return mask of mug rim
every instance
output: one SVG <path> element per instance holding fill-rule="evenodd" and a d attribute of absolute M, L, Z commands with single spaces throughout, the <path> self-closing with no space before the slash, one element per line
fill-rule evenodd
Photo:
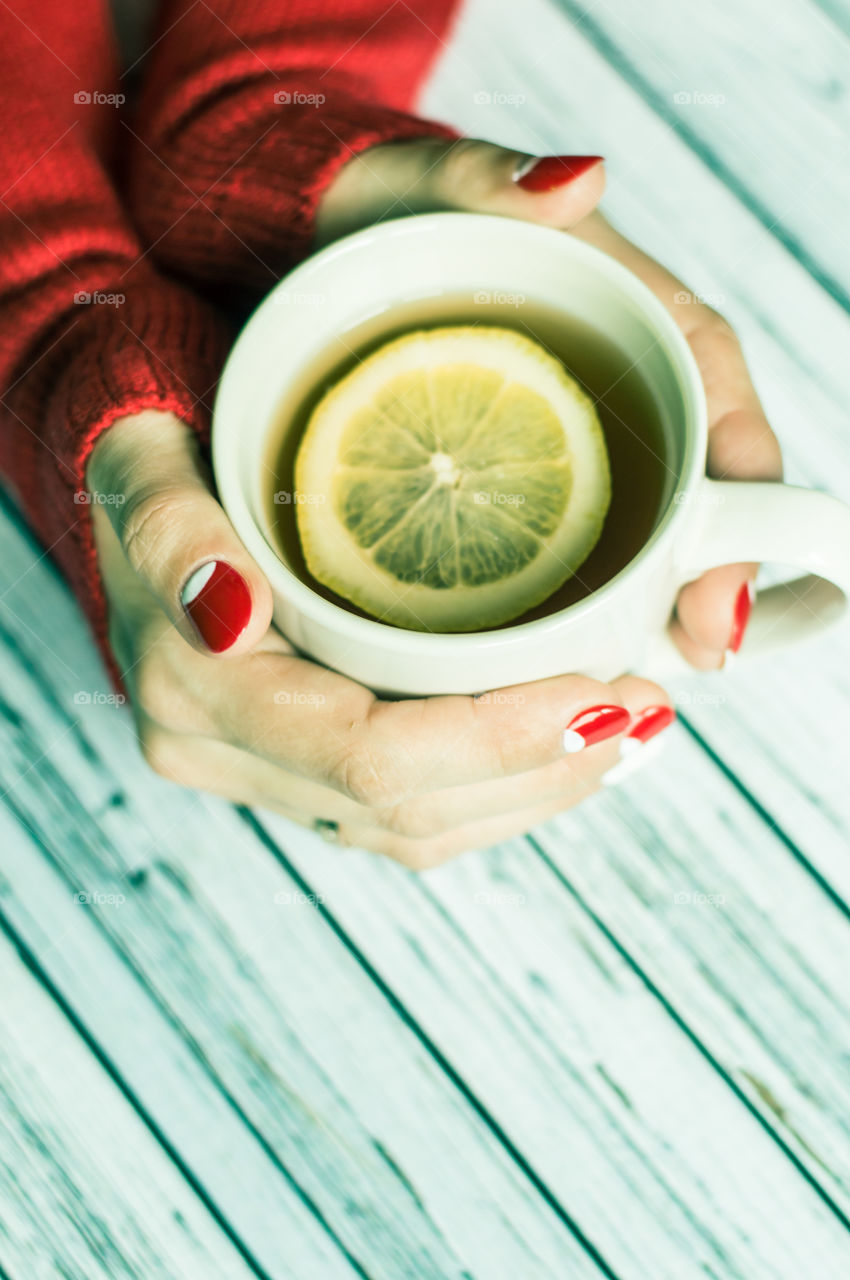
<path fill-rule="evenodd" d="M 688 505 L 676 500 L 702 477 L 707 443 L 707 411 L 701 377 L 687 341 L 664 306 L 634 273 L 604 252 L 560 230 L 499 215 L 451 211 L 412 215 L 369 226 L 326 245 L 280 279 L 254 310 L 231 349 L 219 380 L 213 411 L 211 446 L 214 475 L 221 503 L 242 542 L 264 572 L 272 588 L 307 617 L 349 639 L 397 650 L 402 642 L 408 649 L 425 653 L 506 645 L 519 639 L 537 637 L 578 620 L 605 604 L 623 584 L 657 554 Z M 341 256 L 364 251 L 377 240 L 408 235 L 448 235 L 455 229 L 476 235 L 476 223 L 479 233 L 508 232 L 509 237 L 549 242 L 549 247 L 583 261 L 637 304 L 661 343 L 683 396 L 688 424 L 680 470 L 660 519 L 647 540 L 622 569 L 589 595 L 545 617 L 492 629 L 468 632 L 431 632 L 408 629 L 355 614 L 320 595 L 293 573 L 272 547 L 249 507 L 233 453 L 239 446 L 234 417 L 225 417 L 235 384 L 257 374 L 252 365 L 259 345 L 254 339 L 280 317 L 276 297 L 326 270 Z"/>

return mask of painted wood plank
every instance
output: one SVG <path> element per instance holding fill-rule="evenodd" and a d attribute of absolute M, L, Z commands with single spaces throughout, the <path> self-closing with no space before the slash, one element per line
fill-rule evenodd
<path fill-rule="evenodd" d="M 115 951 L 138 972 L 160 1009 L 179 1027 L 201 1061 L 368 1276 L 447 1280 L 473 1275 L 547 1277 L 564 1269 L 584 1280 L 593 1280 L 600 1272 L 560 1206 L 549 1206 L 527 1172 L 378 989 L 369 975 L 231 808 L 160 782 L 142 767 L 125 711 L 97 705 L 74 707 L 74 690 L 81 678 L 68 628 L 61 659 L 48 658 L 62 681 L 51 688 L 38 667 L 43 648 L 36 644 L 19 665 L 8 646 L 0 652 L 0 682 L 6 702 L 0 724 L 0 787 L 71 893 L 126 896 L 119 912 L 95 901 L 90 908 Z M 85 973 L 97 996 L 111 972 Z M 38 902 L 26 900 L 27 914 L 37 916 Z M 61 981 L 69 984 L 75 970 L 65 967 Z M 135 1084 L 133 1064 L 121 1063 Z"/>
<path fill-rule="evenodd" d="M 658 769 L 634 778 L 535 832 L 533 840 L 612 935 L 622 940 L 632 958 L 768 1123 L 850 1218 L 850 919 L 776 839 L 765 838 L 764 821 L 726 787 L 721 774 L 704 766 L 696 743 L 681 729 L 673 731 Z M 701 804 L 693 806 L 693 778 L 700 773 Z"/>
<path fill-rule="evenodd" d="M 4 936 L 0 933 L 0 1107 L 5 1121 L 0 1128 L 0 1264 L 12 1278 L 47 1280 L 60 1276 L 68 1280 L 139 1280 L 195 1280 L 199 1275 L 234 1280 L 254 1275 L 169 1160 L 160 1146 Z"/>
<path fill-rule="evenodd" d="M 621 1277 L 714 1275 L 795 1277 L 806 1253 L 816 1269 L 841 1275 L 850 1264 L 850 1236 L 750 1112 L 746 1112 L 707 1056 L 674 1022 L 619 950 L 522 840 L 465 858 L 417 881 L 396 867 L 356 853 L 339 858 L 283 819 L 263 817 L 264 824 L 366 953 L 388 973 L 405 1004 L 453 1061 L 550 1185 L 604 1246 L 615 1271 Z M 807 1081 L 791 1083 L 779 1061 L 768 1078 L 782 1077 L 783 1089 L 803 1096 Z M 623 835 L 623 858 L 640 856 L 639 840 Z M 691 842 L 691 881 L 698 875 L 701 845 Z M 787 1214 L 795 1219 L 782 1243 L 776 1235 Z M 847 1165 L 847 1146 L 837 1137 L 832 1145 Z M 623 930 L 617 943 L 628 952 L 631 937 Z M 674 966 L 679 958 L 671 946 L 665 959 Z M 679 1005 L 677 1015 L 687 1024 L 687 1005 Z M 746 1016 L 732 1007 L 730 1020 Z"/>
<path fill-rule="evenodd" d="M 98 923 L 98 906 L 114 913 L 119 924 L 124 892 L 110 894 L 97 888 L 73 889 L 54 869 L 10 810 L 0 807 L 0 867 L 0 912 L 29 947 L 43 969 L 95 1042 L 105 1046 L 111 1065 L 171 1145 L 264 1275 L 296 1280 L 312 1276 L 338 1280 L 358 1274 L 324 1226 L 293 1188 L 262 1144 L 262 1135 L 254 1136 L 188 1043 L 147 992 L 143 980 L 113 950 Z M 101 903 L 76 900 L 80 893 L 105 896 Z"/>
<path fill-rule="evenodd" d="M 850 452 L 847 447 L 846 405 L 850 396 L 850 374 L 845 355 L 850 339 L 850 322 L 842 310 L 689 148 L 620 77 L 567 19 L 545 0 L 527 0 L 520 15 L 502 0 L 468 0 L 454 40 L 425 95 L 422 109 L 471 133 L 534 152 L 601 151 L 609 158 L 609 183 L 604 208 L 624 230 L 727 314 L 741 333 L 761 395 L 786 452 L 788 478 L 850 498 Z M 729 761 L 734 772 L 837 891 L 850 902 L 850 861 L 846 857 L 850 827 L 850 791 L 846 788 L 847 650 L 850 626 L 828 637 L 739 670 L 722 684 L 695 682 L 675 686 L 690 699 L 681 706 L 712 748 Z"/>
<path fill-rule="evenodd" d="M 15 780 L 15 803 L 69 885 L 128 895 L 119 917 L 99 910 L 98 922 L 119 954 L 127 955 L 227 1089 L 372 1274 L 397 1274 L 399 1257 L 424 1274 L 560 1274 L 571 1235 L 549 1221 L 540 1192 L 594 1244 L 619 1276 L 793 1277 L 812 1258 L 826 1278 L 846 1270 L 850 1240 L 838 1219 L 586 913 L 522 842 L 420 880 L 368 855 L 339 855 L 284 822 L 276 826 L 309 884 L 283 869 L 226 807 L 191 797 L 140 771 L 121 714 L 102 715 L 94 705 L 79 712 L 88 758 L 64 728 L 75 675 L 41 668 L 41 648 L 30 641 L 22 663 L 3 653 L 5 687 L 15 687 L 18 722 L 3 727 L 2 769 Z M 416 1021 L 411 1034 L 375 995 L 378 974 Z M 341 922 L 363 954 L 362 962 L 329 931 L 330 920 Z M 486 1130 L 470 1113 L 465 1089 L 471 1089 L 492 1119 Z M 524 911 L 500 909 L 518 886 L 526 899 Z M 50 757 L 26 774 L 23 767 L 50 743 Z M 320 915 L 309 892 L 327 898 Z M 104 804 L 120 788 L 124 805 Z"/>
<path fill-rule="evenodd" d="M 837 297 L 850 308 L 850 268 L 843 231 L 850 192 L 847 161 L 850 138 L 850 99 L 847 94 L 850 41 L 842 27 L 810 0 L 776 0 L 767 14 L 759 0 L 727 0 L 708 6 L 682 8 L 672 0 L 662 0 L 638 12 L 624 0 L 608 0 L 601 6 L 574 0 L 553 0 L 555 4 L 645 97 L 655 112 L 715 169 L 743 202 Z"/>

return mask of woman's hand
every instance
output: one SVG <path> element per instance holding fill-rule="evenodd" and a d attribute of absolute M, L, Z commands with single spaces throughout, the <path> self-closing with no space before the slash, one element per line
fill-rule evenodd
<path fill-rule="evenodd" d="M 598 787 L 605 773 L 618 763 L 624 738 L 636 748 L 673 719 L 664 691 L 646 681 L 628 676 L 607 685 L 583 677 L 565 676 L 473 697 L 446 697 L 384 701 L 354 682 L 297 656 L 271 623 L 272 595 L 263 574 L 247 554 L 213 495 L 190 429 L 168 414 L 152 412 L 119 421 L 96 443 L 87 470 L 96 543 L 110 617 L 110 641 L 128 689 L 144 756 L 155 772 L 184 785 L 214 792 L 236 802 L 273 809 L 340 841 L 381 852 L 420 870 L 463 851 L 507 839 L 575 804 Z"/>
<path fill-rule="evenodd" d="M 598 157 L 547 157 L 538 161 L 487 142 L 465 139 L 455 143 L 428 140 L 379 146 L 360 154 L 345 165 L 323 197 L 318 220 L 319 244 L 382 218 L 426 211 L 449 209 L 501 214 L 564 229 L 604 250 L 638 275 L 665 305 L 687 338 L 701 372 L 707 397 L 710 429 L 707 468 L 709 476 L 726 479 L 779 480 L 782 474 L 781 454 L 753 387 L 739 344 L 729 325 L 713 309 L 694 301 L 681 282 L 619 234 L 594 210 L 604 187 L 604 168 Z M 735 564 L 712 570 L 681 590 L 671 630 L 678 647 L 695 668 L 717 668 L 740 647 L 751 607 L 756 564 Z"/>

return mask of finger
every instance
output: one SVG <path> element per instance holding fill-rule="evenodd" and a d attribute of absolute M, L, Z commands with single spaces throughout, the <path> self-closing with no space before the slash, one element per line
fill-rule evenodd
<path fill-rule="evenodd" d="M 678 279 L 617 233 L 597 212 L 577 229 L 577 234 L 611 254 L 639 276 L 665 305 L 686 336 L 698 365 L 706 395 L 709 428 L 707 470 L 714 479 L 782 480 L 782 462 L 780 446 L 766 418 L 735 333 L 722 317 L 695 300 Z M 743 563 L 712 570 L 681 591 L 671 634 L 687 660 L 700 669 L 716 668 L 741 647 L 751 609 L 757 564 Z"/>
<path fill-rule="evenodd" d="M 389 808 L 419 793 L 512 775 L 540 767 L 625 732 L 630 719 L 614 687 L 584 677 L 566 676 L 500 690 L 476 698 L 456 696 L 384 701 L 336 673 L 296 658 L 253 654 L 249 663 L 233 664 L 211 692 L 221 735 L 234 745 L 268 759 L 279 766 L 331 786 L 358 802 L 374 808 Z M 664 699 L 663 691 L 646 681 L 646 702 Z"/>
<path fill-rule="evenodd" d="M 538 768 L 511 776 L 465 786 L 448 787 L 417 796 L 399 805 L 374 810 L 374 822 L 386 829 L 406 836 L 425 838 L 489 817 L 525 809 L 558 799 L 578 801 L 596 789 L 600 780 L 619 760 L 624 750 L 629 754 L 667 728 L 676 717 L 668 694 L 653 684 L 634 676 L 626 676 L 612 682 L 611 688 L 631 718 L 624 735 L 617 735 L 579 752 Z M 363 811 L 350 815 L 329 812 L 326 816 L 343 821 L 349 816 L 363 824 Z M 309 806 L 322 813 L 322 799 L 316 795 Z"/>
<path fill-rule="evenodd" d="M 709 571 L 682 589 L 677 601 L 675 621 L 678 625 L 673 635 L 685 657 L 699 669 L 712 669 L 722 665 L 727 654 L 736 654 L 742 646 L 755 597 L 756 564 L 747 563 L 723 566 Z"/>
<path fill-rule="evenodd" d="M 601 199 L 605 184 L 604 162 L 599 156 L 562 156 L 534 157 L 484 141 L 466 138 L 453 142 L 423 141 L 388 144 L 362 152 L 343 167 L 322 198 L 317 217 L 317 243 L 323 243 L 385 218 L 430 211 L 453 210 L 499 214 L 566 229 L 587 215 Z"/>
<path fill-rule="evenodd" d="M 758 480 L 782 480 L 781 449 L 760 406 L 737 339 L 722 321 L 695 328 L 688 338 L 699 365 L 706 392 L 710 425 L 707 466 L 709 475 L 717 479 Z M 704 670 L 721 666 L 727 653 L 736 654 L 742 646 L 753 602 L 757 563 L 741 563 L 714 569 L 683 588 L 677 600 L 676 617 L 682 632 L 680 649 L 692 664 Z"/>
<path fill-rule="evenodd" d="M 107 511 L 128 562 L 185 639 L 203 653 L 237 655 L 249 649 L 267 632 L 273 608 L 268 581 L 248 554 L 211 491 L 193 433 L 173 415 L 151 411 L 117 423 L 98 441 L 86 473 L 97 503 Z"/>
<path fill-rule="evenodd" d="M 669 698 L 645 681 L 628 675 L 612 683 L 631 719 L 625 739 L 616 736 L 545 766 L 506 778 L 433 791 L 395 806 L 376 809 L 361 805 L 335 790 L 299 776 L 230 744 L 196 734 L 175 734 L 145 717 L 139 723 L 143 753 L 155 771 L 185 786 L 213 792 L 239 803 L 283 806 L 349 826 L 357 826 L 362 835 L 374 828 L 413 838 L 428 838 L 470 823 L 555 800 L 579 799 L 595 790 L 601 777 L 620 759 L 622 742 L 631 749 L 665 729 L 675 717 Z"/>
<path fill-rule="evenodd" d="M 424 839 L 411 838 L 374 828 L 363 828 L 353 824 L 340 824 L 335 834 L 336 841 L 345 846 L 364 848 L 391 858 L 412 870 L 421 871 L 433 868 L 465 852 L 487 848 L 526 833 L 537 825 L 570 809 L 596 789 L 596 785 L 576 796 L 558 797 L 523 810 L 485 818 Z"/>

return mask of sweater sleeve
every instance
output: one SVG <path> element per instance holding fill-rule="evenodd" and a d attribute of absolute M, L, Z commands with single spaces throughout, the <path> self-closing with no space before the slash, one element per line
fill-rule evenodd
<path fill-rule="evenodd" d="M 0 157 L 0 391 L 0 471 L 40 540 L 59 564 L 90 621 L 114 678 L 116 673 L 108 645 L 106 605 L 97 569 L 84 471 L 87 458 L 99 434 L 120 417 L 150 407 L 174 412 L 201 434 L 206 432 L 211 389 L 226 354 L 227 332 L 218 316 L 192 293 L 159 277 L 119 205 L 109 173 L 118 135 L 118 90 L 111 39 L 100 0 L 18 0 L 15 14 L 7 6 L 0 14 L 0 93 L 3 99 L 4 137 Z"/>
<path fill-rule="evenodd" d="M 158 261 L 196 281 L 216 281 L 247 292 L 249 302 L 266 291 L 310 249 L 318 200 L 340 167 L 354 155 L 378 143 L 423 137 L 456 138 L 456 131 L 409 113 L 429 66 L 444 45 L 457 0 L 413 0 L 389 6 L 382 0 L 211 0 L 199 6 L 191 0 L 169 0 L 162 13 L 164 33 L 149 55 L 133 158 L 130 201 L 137 222 Z"/>

